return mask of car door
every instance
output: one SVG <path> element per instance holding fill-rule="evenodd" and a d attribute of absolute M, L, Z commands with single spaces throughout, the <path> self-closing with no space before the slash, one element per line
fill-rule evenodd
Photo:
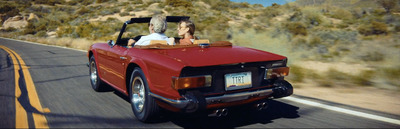
<path fill-rule="evenodd" d="M 109 48 L 107 52 L 106 58 L 104 59 L 104 63 L 103 63 L 105 68 L 104 68 L 106 72 L 106 76 L 102 77 L 104 78 L 116 88 L 119 90 L 121 90 L 125 89 L 125 68 L 128 63 L 127 62 L 127 57 L 125 57 L 126 54 L 128 50 L 128 48 L 122 46 L 116 45 L 114 46 Z"/>

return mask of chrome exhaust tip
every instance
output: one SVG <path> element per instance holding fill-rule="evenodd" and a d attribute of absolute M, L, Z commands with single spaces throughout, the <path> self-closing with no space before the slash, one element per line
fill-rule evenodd
<path fill-rule="evenodd" d="M 266 102 L 261 102 L 263 103 L 256 104 L 256 109 L 259 111 L 263 110 L 268 108 L 268 103 Z"/>
<path fill-rule="evenodd" d="M 223 110 L 222 108 L 221 115 L 222 116 L 227 116 L 228 114 L 228 109 L 224 108 Z"/>
<path fill-rule="evenodd" d="M 226 116 L 228 113 L 228 109 L 224 108 L 225 109 L 219 109 L 215 110 L 210 114 L 207 116 L 212 117 L 219 117 Z"/>

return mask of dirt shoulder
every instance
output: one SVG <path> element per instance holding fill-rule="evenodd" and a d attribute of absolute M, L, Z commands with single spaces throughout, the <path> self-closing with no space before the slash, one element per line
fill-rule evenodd
<path fill-rule="evenodd" d="M 343 104 L 350 105 L 362 108 L 374 110 L 392 114 L 400 115 L 400 95 L 398 91 L 391 91 L 386 89 L 382 89 L 375 87 L 325 87 L 317 86 L 312 83 L 292 83 L 300 87 L 295 89 L 293 94 L 304 96 L 315 98 Z"/>

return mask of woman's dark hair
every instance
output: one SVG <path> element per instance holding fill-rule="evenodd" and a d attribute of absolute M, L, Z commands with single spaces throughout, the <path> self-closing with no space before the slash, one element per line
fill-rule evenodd
<path fill-rule="evenodd" d="M 182 22 L 185 22 L 186 23 L 186 27 L 190 28 L 189 29 L 189 33 L 192 35 L 194 35 L 195 30 L 195 26 L 193 22 L 189 20 L 181 20 L 178 25 L 180 26 Z"/>

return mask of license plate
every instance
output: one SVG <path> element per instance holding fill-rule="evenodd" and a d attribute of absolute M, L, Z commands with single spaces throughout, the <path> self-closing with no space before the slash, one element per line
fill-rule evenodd
<path fill-rule="evenodd" d="M 234 90 L 239 89 L 252 87 L 251 86 L 252 83 L 251 72 L 240 72 L 242 73 L 238 73 L 226 74 L 225 77 L 225 83 L 226 85 L 225 89 L 228 90 Z"/>

